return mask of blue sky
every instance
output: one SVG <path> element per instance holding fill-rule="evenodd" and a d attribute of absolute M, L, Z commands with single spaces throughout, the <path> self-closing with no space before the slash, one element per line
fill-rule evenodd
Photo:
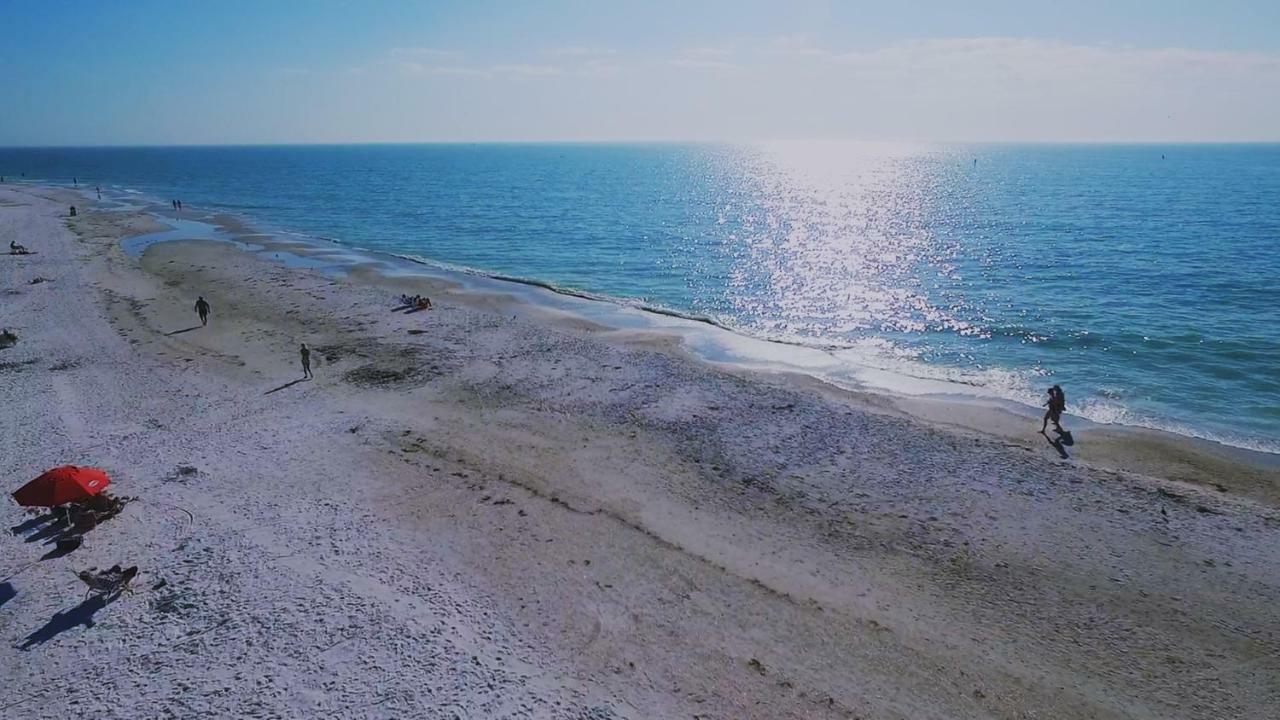
<path fill-rule="evenodd" d="M 914 140 L 1103 141 L 1279 140 L 1280 132 L 1280 1 L 949 2 L 665 2 L 443 2 L 310 0 L 306 2 L 86 2 L 54 0 L 0 0 L 0 145 L 579 140 L 909 139 Z"/>

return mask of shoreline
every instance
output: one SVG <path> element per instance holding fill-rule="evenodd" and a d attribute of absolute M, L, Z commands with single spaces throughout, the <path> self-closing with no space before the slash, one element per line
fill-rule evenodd
<path fill-rule="evenodd" d="M 754 337 L 708 318 L 588 292 L 562 288 L 546 282 L 458 267 L 426 258 L 355 248 L 336 240 L 274 229 L 259 230 L 250 219 L 220 212 L 212 214 L 196 208 L 196 219 L 169 217 L 165 211 L 141 210 L 172 229 L 144 233 L 125 240 L 125 244 L 199 239 L 230 243 L 241 250 L 272 258 L 290 269 L 310 269 L 354 278 L 374 286 L 395 287 L 399 280 L 421 277 L 433 291 L 478 297 L 483 307 L 498 298 L 509 298 L 516 312 L 545 312 L 555 318 L 570 317 L 583 327 L 621 334 L 648 334 L 664 337 L 687 356 L 727 369 L 813 380 L 866 407 L 888 409 L 936 426 L 980 434 L 1031 449 L 1041 449 L 1047 439 L 1034 428 L 1042 410 L 1002 397 L 964 393 L 966 386 L 949 381 L 907 376 L 868 366 L 851 376 L 838 377 L 813 368 L 841 364 L 830 352 L 842 348 Z M 1063 415 L 1073 440 L 1078 434 L 1087 444 L 1053 447 L 1061 458 L 1106 470 L 1129 470 L 1168 479 L 1244 493 L 1268 503 L 1280 505 L 1280 454 L 1148 426 L 1101 423 L 1069 413 Z M 787 352 L 803 353 L 804 360 L 780 357 Z M 135 245 L 129 254 L 140 254 L 147 245 Z"/>
<path fill-rule="evenodd" d="M 359 270 L 339 278 L 204 241 L 158 243 L 136 260 L 123 253 L 121 237 L 159 230 L 149 217 L 89 210 L 68 222 L 61 194 L 0 189 L 0 238 L 25 237 L 41 254 L 0 260 L 0 324 L 16 327 L 20 343 L 0 352 L 6 438 L 0 464 L 15 479 L 67 462 L 102 466 L 137 504 L 90 534 L 74 554 L 41 560 L 45 545 L 10 537 L 9 598 L 0 609 L 5 692 L 35 717 L 163 715 L 582 718 L 917 718 L 1208 719 L 1262 716 L 1279 701 L 1280 511 L 1248 493 L 1057 461 L 1049 449 L 914 419 L 879 395 L 847 392 L 810 378 L 702 362 L 666 334 L 611 328 L 574 315 L 423 278 L 393 277 L 371 285 Z M 137 591 L 83 617 L 82 587 L 69 571 L 119 563 L 141 567 Z M 426 292 L 437 306 L 427 313 L 395 312 L 388 300 L 402 292 Z M 298 342 L 312 346 L 316 380 L 299 380 Z M 192 321 L 197 293 L 214 305 L 209 327 Z M 11 504 L 0 508 L 9 527 L 25 517 Z M 1079 430 L 1081 452 L 1098 437 Z"/>
<path fill-rule="evenodd" d="M 44 180 L 20 180 L 14 184 L 79 192 L 85 201 L 111 205 L 113 211 L 142 209 L 170 221 L 206 223 L 237 237 L 263 238 L 304 251 L 298 261 L 311 256 L 330 257 L 335 266 L 374 264 L 399 273 L 406 264 L 424 274 L 458 279 L 465 285 L 474 280 L 490 282 L 492 292 L 509 294 L 511 284 L 544 290 L 551 296 L 603 303 L 619 310 L 666 316 L 732 336 L 730 341 L 713 341 L 705 359 L 715 362 L 735 362 L 768 370 L 804 372 L 854 392 L 874 392 L 915 401 L 954 401 L 986 407 L 997 404 L 1016 415 L 1040 415 L 1040 390 L 1029 390 L 1023 377 L 1012 385 L 956 376 L 970 370 L 912 360 L 904 365 L 885 359 L 859 342 L 837 343 L 762 336 L 711 316 L 558 284 L 536 278 L 463 266 L 410 253 L 362 248 L 319 233 L 296 231 L 239 213 L 252 211 L 251 207 L 229 206 L 223 209 L 190 208 L 181 219 L 173 215 L 163 203 L 137 190 L 113 186 L 102 201 L 95 201 L 89 187 L 71 187 Z M 1280 458 L 1280 437 L 1182 422 L 1175 417 L 1147 415 L 1110 400 L 1076 395 L 1067 417 L 1080 425 L 1112 428 L 1126 434 L 1131 428 L 1152 432 L 1154 438 L 1172 441 L 1191 437 L 1194 445 L 1212 452 L 1219 444 L 1237 461 L 1266 468 L 1272 465 L 1271 457 Z M 806 357 L 798 364 L 778 360 L 776 349 L 792 348 Z M 1020 375 L 1016 371 L 988 368 L 998 375 Z M 546 298 L 521 294 L 535 304 L 544 303 Z"/>
<path fill-rule="evenodd" d="M 615 329 L 665 332 L 681 337 L 688 350 L 708 362 L 741 366 L 760 371 L 807 374 L 848 392 L 884 395 L 893 398 L 903 412 L 915 414 L 915 408 L 928 407 L 920 419 L 936 418 L 941 414 L 934 406 L 955 405 L 959 414 L 946 424 L 992 434 L 1014 441 L 1024 441 L 1024 433 L 1011 430 L 1014 418 L 1040 419 L 1042 408 L 998 389 L 949 377 L 953 368 L 920 363 L 917 372 L 880 366 L 864 357 L 836 357 L 855 352 L 858 345 L 762 337 L 712 317 L 632 299 L 558 285 L 554 282 L 457 265 L 418 255 L 357 247 L 333 238 L 262 224 L 261 219 L 238 215 L 236 210 L 189 209 L 180 217 L 170 212 L 161 202 L 133 189 L 115 189 L 117 195 L 96 201 L 89 187 L 70 187 L 43 180 L 20 180 L 15 185 L 78 193 L 86 202 L 111 205 L 113 212 L 143 211 L 176 229 L 160 240 L 201 238 L 244 243 L 241 248 L 261 251 L 267 247 L 289 254 L 285 265 L 344 272 L 344 268 L 357 268 L 374 281 L 378 272 L 390 276 L 419 274 L 481 293 L 519 296 L 531 305 L 548 306 Z M 1231 435 L 1161 419 L 1131 424 L 1112 422 L 1070 412 L 1063 416 L 1075 426 L 1109 434 L 1105 439 L 1114 447 L 1120 438 L 1134 438 L 1169 447 L 1186 444 L 1218 460 L 1244 465 L 1254 472 L 1280 471 L 1280 439 Z M 1161 467 L 1148 461 L 1142 466 L 1159 475 Z M 800 359 L 781 357 L 788 352 L 800 354 Z M 992 407 L 1008 416 L 995 419 Z M 704 329 L 709 337 L 695 338 Z M 605 310 L 590 308 L 599 302 Z"/>

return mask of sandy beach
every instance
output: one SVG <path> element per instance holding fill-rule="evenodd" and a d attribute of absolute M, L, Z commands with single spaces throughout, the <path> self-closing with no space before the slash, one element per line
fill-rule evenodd
<path fill-rule="evenodd" d="M 137 261 L 122 252 L 120 239 L 163 228 L 148 215 L 87 209 L 67 219 L 67 206 L 85 201 L 63 189 L 0 185 L 0 243 L 18 240 L 37 254 L 0 257 L 0 323 L 20 339 L 0 354 L 0 464 L 8 492 L 50 467 L 70 463 L 105 467 L 117 494 L 139 498 L 61 558 L 32 530 L 5 535 L 0 581 L 0 706 L 6 717 L 519 718 L 835 718 L 1260 719 L 1280 708 L 1280 471 L 1270 458 L 1169 435 L 1103 428 L 1079 430 L 1067 461 L 1037 433 L 1040 422 L 947 404 L 854 393 L 790 374 L 756 372 L 697 361 L 670 336 L 621 330 L 432 279 L 386 278 L 358 268 L 345 278 L 285 267 L 222 242 L 157 243 Z M 117 564 L 141 568 L 132 592 L 108 604 L 88 602 L 75 571 Z M 426 312 L 395 311 L 399 293 L 427 293 L 436 305 Z M 298 344 L 311 346 L 315 380 L 301 381 Z M 6 499 L 0 518 L 7 530 L 30 518 Z M 200 294 L 213 306 L 209 326 L 201 327 L 191 307 Z"/>

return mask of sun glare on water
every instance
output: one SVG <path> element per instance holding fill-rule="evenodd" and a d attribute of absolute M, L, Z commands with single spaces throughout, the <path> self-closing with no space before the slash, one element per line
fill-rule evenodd
<path fill-rule="evenodd" d="M 772 333 L 794 338 L 850 340 L 869 332 L 914 333 L 949 330 L 964 334 L 983 332 L 961 316 L 962 307 L 940 307 L 926 294 L 927 285 L 958 280 L 952 259 L 958 249 L 930 231 L 927 220 L 934 188 L 940 180 L 935 173 L 937 150 L 924 145 L 795 142 L 759 145 L 742 154 L 742 192 L 746 197 L 721 209 L 722 215 L 735 217 L 741 232 L 735 243 L 734 304 Z"/>

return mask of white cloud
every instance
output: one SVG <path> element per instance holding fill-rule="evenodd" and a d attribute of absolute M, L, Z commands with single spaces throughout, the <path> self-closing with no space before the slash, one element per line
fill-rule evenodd
<path fill-rule="evenodd" d="M 739 66 L 733 63 L 717 60 L 707 60 L 695 58 L 680 57 L 667 60 L 665 64 L 675 67 L 691 69 L 718 70 L 733 70 L 738 68 Z"/>
<path fill-rule="evenodd" d="M 815 46 L 808 37 L 803 35 L 791 35 L 772 38 L 759 49 L 766 55 L 825 58 L 831 55 L 831 51 Z"/>
<path fill-rule="evenodd" d="M 402 47 L 396 47 L 387 52 L 389 56 L 399 58 L 411 58 L 421 61 L 438 61 L 442 62 L 459 60 L 464 56 L 461 52 L 437 48 L 415 47 L 406 48 Z"/>
<path fill-rule="evenodd" d="M 725 59 L 734 54 L 733 48 L 725 46 L 699 46 L 685 49 L 682 54 L 686 57 L 705 59 Z"/>
<path fill-rule="evenodd" d="M 1275 71 L 1280 67 L 1280 57 L 1266 54 L 1200 51 L 1180 49 L 1143 49 L 1116 46 L 1070 44 L 1056 41 L 1012 38 L 969 38 L 914 41 L 868 51 L 856 51 L 831 55 L 831 61 L 857 71 L 882 73 L 901 77 L 928 74 L 940 77 L 979 76 L 997 73 L 1031 78 L 1086 79 L 1104 80 L 1110 78 L 1188 73 L 1200 74 Z"/>
<path fill-rule="evenodd" d="M 1147 140 L 1151 141 L 1276 139 L 1280 122 L 1280 100 L 1268 89 L 1280 86 L 1280 55 L 1142 48 L 1021 38 L 924 39 L 868 49 L 842 50 L 821 47 L 805 36 L 785 36 L 748 43 L 696 46 L 668 54 L 598 54 L 589 46 L 562 48 L 550 63 L 548 51 L 497 57 L 468 56 L 427 48 L 390 50 L 358 70 L 361 79 L 345 91 L 368 98 L 365 105 L 436 107 L 440 93 L 449 93 L 452 126 L 441 129 L 421 128 L 423 137 L 463 135 L 476 138 L 571 139 L 645 138 L 664 139 L 839 138 L 929 140 L 1032 141 Z M 496 108 L 520 108 L 514 114 Z M 385 86 L 386 100 L 376 99 Z"/>
<path fill-rule="evenodd" d="M 615 62 L 607 61 L 596 59 L 591 59 L 571 68 L 570 73 L 584 77 L 611 77 L 619 74 L 626 69 L 625 65 Z"/>
<path fill-rule="evenodd" d="M 434 65 L 412 62 L 396 63 L 400 70 L 407 74 L 413 75 L 442 76 L 477 77 L 477 78 L 490 77 L 492 73 L 480 68 L 457 65 Z"/>
<path fill-rule="evenodd" d="M 664 60 L 663 64 L 675 67 L 690 69 L 711 70 L 733 70 L 739 67 L 733 60 L 734 56 L 734 50 L 728 47 L 703 46 L 688 48 L 680 52 L 677 56 Z"/>
<path fill-rule="evenodd" d="M 539 64 L 524 64 L 518 63 L 514 64 L 493 65 L 490 69 L 494 74 L 507 74 L 528 77 L 541 77 L 554 76 L 563 74 L 563 70 L 555 66 Z"/>
<path fill-rule="evenodd" d="M 578 46 L 569 46 L 557 48 L 548 51 L 549 55 L 564 57 L 595 58 L 613 56 L 617 54 L 617 51 L 611 48 L 588 45 L 582 45 Z"/>

